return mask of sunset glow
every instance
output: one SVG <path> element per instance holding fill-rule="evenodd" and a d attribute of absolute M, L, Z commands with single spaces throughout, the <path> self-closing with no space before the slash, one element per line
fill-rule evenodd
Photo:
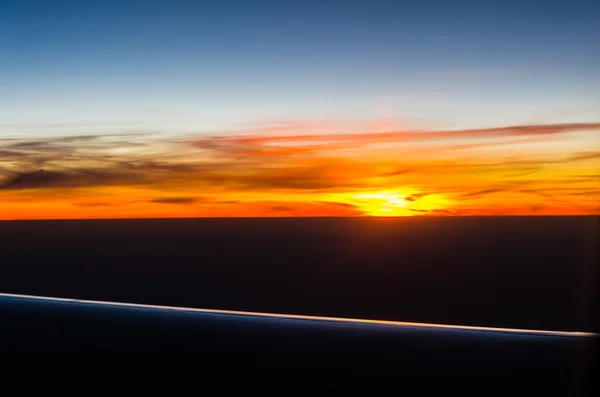
<path fill-rule="evenodd" d="M 577 5 L 553 5 L 544 15 L 530 2 L 505 8 L 503 4 L 459 10 L 444 1 L 434 7 L 366 2 L 341 14 L 331 5 L 274 4 L 259 1 L 250 9 L 226 6 L 229 0 L 212 8 L 189 2 L 158 2 L 149 8 L 132 1 L 121 7 L 74 2 L 68 7 L 51 7 L 39 0 L 32 8 L 16 2 L 7 21 L 0 21 L 0 51 L 6 58 L 0 78 L 0 219 L 227 217 L 531 215 L 598 215 L 600 194 L 600 104 L 597 97 L 599 59 L 595 50 L 597 26 L 590 11 Z M 553 15 L 560 15 L 565 25 L 555 30 Z M 444 18 L 461 28 L 446 27 Z"/>
<path fill-rule="evenodd" d="M 166 140 L 143 135 L 59 137 L 42 140 L 13 139 L 2 143 L 1 219 L 14 219 L 157 217 L 371 216 L 577 214 L 598 214 L 598 178 L 599 152 L 586 150 L 597 138 L 599 124 L 573 124 L 565 125 L 518 126 L 494 129 L 427 132 L 397 131 L 387 133 L 335 134 L 312 136 L 306 144 L 306 135 L 238 134 L 207 137 L 184 137 Z M 558 135 L 574 144 L 563 152 L 548 146 Z M 476 144 L 453 143 L 469 133 L 478 139 Z M 534 137 L 538 145 L 513 145 L 515 135 L 527 143 Z M 343 152 L 349 142 L 353 143 L 351 153 Z M 498 149 L 488 153 L 486 144 Z M 431 134 L 430 141 L 420 138 Z"/>

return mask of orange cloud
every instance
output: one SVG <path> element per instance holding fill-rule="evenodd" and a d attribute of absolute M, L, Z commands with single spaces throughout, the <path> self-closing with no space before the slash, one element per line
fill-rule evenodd
<path fill-rule="evenodd" d="M 600 123 L 569 123 L 571 124 L 526 125 L 495 128 L 440 131 L 398 131 L 373 133 L 341 134 L 313 134 L 291 135 L 254 135 L 223 137 L 217 138 L 223 143 L 229 143 L 235 146 L 252 145 L 269 143 L 304 142 L 324 142 L 328 143 L 341 142 L 353 142 L 364 144 L 380 142 L 409 141 L 422 141 L 441 140 L 461 138 L 474 138 L 543 135 L 566 133 L 576 131 L 591 131 L 600 129 Z M 216 138 L 209 138 L 197 141 L 200 145 L 204 142 L 214 140 Z"/>

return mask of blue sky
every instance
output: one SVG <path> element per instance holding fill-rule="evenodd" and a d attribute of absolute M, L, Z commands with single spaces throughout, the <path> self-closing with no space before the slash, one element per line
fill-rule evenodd
<path fill-rule="evenodd" d="M 492 127 L 528 123 L 599 121 L 600 117 L 600 74 L 600 8 L 595 1 L 521 1 L 517 2 L 479 1 L 264 1 L 138 0 L 98 1 L 0 0 L 0 138 L 18 135 L 59 135 L 150 130 L 166 134 L 196 133 L 208 134 L 288 121 L 340 121 L 343 129 L 385 116 L 399 123 L 430 123 L 438 128 Z"/>

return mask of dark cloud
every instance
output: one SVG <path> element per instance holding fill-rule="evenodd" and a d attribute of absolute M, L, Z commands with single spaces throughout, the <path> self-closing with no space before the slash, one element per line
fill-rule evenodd
<path fill-rule="evenodd" d="M 52 170 L 41 170 L 30 172 L 22 172 L 10 177 L 0 185 L 0 190 L 46 189 L 49 188 L 71 188 L 112 185 L 131 184 L 142 182 L 147 177 L 139 174 L 129 174 L 116 172 L 112 170 L 80 169 L 67 171 L 63 170 L 58 171 Z"/>
<path fill-rule="evenodd" d="M 521 192 L 536 195 L 544 197 L 551 197 L 551 195 L 547 193 L 543 190 L 539 189 L 522 189 L 518 191 Z"/>
<path fill-rule="evenodd" d="M 201 199 L 196 197 L 165 197 L 161 198 L 157 198 L 149 201 L 155 203 L 177 204 L 190 204 L 195 203 L 199 201 L 201 201 Z"/>
<path fill-rule="evenodd" d="M 465 193 L 460 196 L 464 198 L 469 197 L 473 197 L 485 195 L 500 192 L 506 191 L 508 189 L 498 188 L 493 188 L 489 189 L 485 189 L 473 192 Z"/>
<path fill-rule="evenodd" d="M 422 197 L 424 197 L 435 193 L 428 192 L 424 192 L 422 193 L 418 193 L 410 195 L 404 198 L 405 201 L 409 201 L 413 202 Z"/>
<path fill-rule="evenodd" d="M 537 212 L 542 210 L 546 208 L 546 206 L 542 205 L 533 205 L 529 207 L 532 212 Z"/>
<path fill-rule="evenodd" d="M 12 150 L 0 150 L 0 161 L 5 160 L 21 159 L 24 155 L 22 152 Z"/>
<path fill-rule="evenodd" d="M 431 213 L 448 214 L 455 214 L 455 211 L 448 210 L 442 209 L 434 209 L 430 211 Z"/>
<path fill-rule="evenodd" d="M 460 194 L 461 199 L 462 198 L 477 197 L 501 192 L 510 191 L 518 191 L 521 186 L 528 185 L 532 183 L 531 181 L 508 181 L 505 183 L 501 184 L 485 189 Z"/>
<path fill-rule="evenodd" d="M 203 168 L 197 165 L 181 163 L 172 163 L 143 160 L 132 160 L 126 161 L 119 161 L 115 164 L 120 168 L 132 170 L 137 170 L 147 172 L 162 172 L 187 173 L 201 171 Z"/>
<path fill-rule="evenodd" d="M 342 208 L 353 209 L 357 209 L 359 208 L 355 205 L 347 203 L 335 202 L 318 202 L 316 203 L 331 205 L 329 206 L 334 206 Z"/>
<path fill-rule="evenodd" d="M 499 162 L 478 164 L 477 167 L 481 169 L 488 169 L 492 170 L 497 169 L 507 168 L 511 171 L 519 171 L 526 172 L 535 170 L 539 170 L 543 169 L 543 166 L 551 164 L 559 164 L 568 161 L 563 159 L 524 159 L 522 160 L 510 160 Z"/>
<path fill-rule="evenodd" d="M 106 202 L 75 202 L 73 204 L 79 207 L 94 207 L 107 206 L 111 206 L 111 204 Z"/>
<path fill-rule="evenodd" d="M 415 172 L 414 170 L 410 169 L 397 169 L 399 170 L 389 171 L 391 172 L 382 173 L 381 176 L 387 177 L 391 177 L 395 176 L 404 175 L 410 173 Z"/>
<path fill-rule="evenodd" d="M 12 141 L 0 146 L 0 161 L 10 161 L 4 163 L 0 171 L 6 178 L 0 178 L 0 189 L 7 190 L 64 188 L 147 184 L 151 185 L 167 181 L 180 181 L 183 173 L 199 172 L 201 167 L 176 161 L 163 161 L 157 156 L 151 159 L 133 155 L 117 155 L 105 150 L 134 146 L 146 146 L 146 143 L 130 142 L 119 140 L 123 137 L 143 134 L 125 134 L 101 135 L 85 135 L 29 140 Z M 116 141 L 113 137 L 120 137 Z"/>
<path fill-rule="evenodd" d="M 583 160 L 596 159 L 600 159 L 600 151 L 591 151 L 589 152 L 579 152 L 572 155 L 568 160 L 574 161 Z"/>
<path fill-rule="evenodd" d="M 214 186 L 221 185 L 225 185 L 232 189 L 247 190 L 252 190 L 256 189 L 261 190 L 277 189 L 286 190 L 328 190 L 347 187 L 356 186 L 358 182 L 341 176 L 326 168 L 317 166 L 295 167 L 287 167 L 283 166 L 279 168 L 268 168 L 240 169 L 227 171 L 209 170 L 195 176 L 196 181 L 203 182 Z"/>
<path fill-rule="evenodd" d="M 569 195 L 582 196 L 599 196 L 600 194 L 600 188 L 599 190 L 591 191 L 585 191 L 568 193 Z"/>
<path fill-rule="evenodd" d="M 293 211 L 293 208 L 291 207 L 280 205 L 274 205 L 276 206 L 271 206 L 270 209 L 276 211 Z"/>
<path fill-rule="evenodd" d="M 268 209 L 272 211 L 281 212 L 288 212 L 298 214 L 315 211 L 318 213 L 321 211 L 326 211 L 325 214 L 329 214 L 334 213 L 338 215 L 354 216 L 355 215 L 365 215 L 356 205 L 346 203 L 323 201 L 312 201 L 310 202 L 286 202 L 285 204 L 273 202 L 253 202 L 256 204 L 269 204 Z"/>
<path fill-rule="evenodd" d="M 54 142 L 63 143 L 80 142 L 84 142 L 96 140 L 100 139 L 103 136 L 95 135 L 82 135 L 78 136 L 72 136 L 57 138 L 52 141 Z"/>
<path fill-rule="evenodd" d="M 130 133 L 126 134 L 82 135 L 57 137 L 46 139 L 29 140 L 19 139 L 11 141 L 3 147 L 7 149 L 17 149 L 25 151 L 30 155 L 36 152 L 53 152 L 58 156 L 67 152 L 80 151 L 89 155 L 91 154 L 86 152 L 90 149 L 106 149 L 135 146 L 145 146 L 145 143 L 134 142 L 130 142 L 120 139 L 115 140 L 114 138 L 123 138 L 147 134 L 138 134 Z M 105 138 L 113 138 L 107 140 Z"/>
<path fill-rule="evenodd" d="M 8 176 L 0 185 L 1 190 L 11 190 L 61 188 L 72 188 L 101 186 L 146 185 L 150 186 L 162 183 L 207 185 L 212 186 L 226 186 L 231 189 L 246 190 L 284 189 L 297 190 L 325 190 L 350 186 L 351 182 L 342 178 L 325 174 L 321 169 L 308 167 L 303 168 L 263 170 L 259 169 L 243 170 L 218 170 L 204 169 L 202 165 L 166 163 L 155 161 L 123 161 L 110 163 L 105 166 L 94 168 L 84 168 L 57 166 L 31 171 L 4 171 Z"/>
<path fill-rule="evenodd" d="M 509 174 L 504 175 L 504 177 L 517 177 L 529 175 L 540 171 L 542 169 L 538 168 L 533 168 L 535 169 L 531 169 L 521 172 L 517 173 Z"/>
<path fill-rule="evenodd" d="M 58 137 L 47 140 L 47 142 L 52 143 L 52 142 L 57 143 L 87 142 L 110 138 L 121 138 L 142 137 L 151 135 L 151 132 L 129 132 L 127 133 L 101 134 L 85 135 L 79 135 Z M 120 142 L 118 141 L 112 141 L 115 142 Z"/>
<path fill-rule="evenodd" d="M 282 170 L 281 172 L 271 173 L 260 173 L 230 178 L 229 182 L 246 189 L 282 189 L 305 190 L 312 190 L 329 189 L 352 185 L 351 181 L 345 181 L 327 177 L 316 173 L 306 172 L 299 172 Z"/>
<path fill-rule="evenodd" d="M 3 146 L 6 149 L 0 148 L 5 154 L 11 154 L 10 160 L 18 162 L 16 166 L 22 170 L 29 168 L 39 168 L 51 162 L 59 160 L 63 161 L 68 160 L 75 154 L 76 149 L 63 145 L 56 145 L 48 141 L 35 140 L 37 141 L 22 141 Z M 86 160 L 89 156 L 85 155 Z"/>
<path fill-rule="evenodd" d="M 42 170 L 28 173 L 20 173 L 11 178 L 0 185 L 0 189 L 7 190 L 13 190 L 44 187 L 51 186 L 60 186 L 67 180 L 69 180 L 69 176 L 61 172 L 45 172 Z"/>
<path fill-rule="evenodd" d="M 521 189 L 520 192 L 535 193 L 544 193 L 548 195 L 551 192 L 567 193 L 580 192 L 592 192 L 599 191 L 599 188 L 583 187 L 545 187 L 547 188 L 529 189 Z"/>
<path fill-rule="evenodd" d="M 32 149 L 47 149 L 51 146 L 51 142 L 45 141 L 27 141 L 25 142 L 19 142 L 11 145 L 9 146 L 13 148 Z"/>

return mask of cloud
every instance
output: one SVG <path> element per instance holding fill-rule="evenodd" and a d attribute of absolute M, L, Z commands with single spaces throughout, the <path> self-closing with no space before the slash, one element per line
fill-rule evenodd
<path fill-rule="evenodd" d="M 274 170 L 265 170 L 255 171 L 250 174 L 230 175 L 225 177 L 223 181 L 227 185 L 237 186 L 244 189 L 281 189 L 304 190 L 314 190 L 356 186 L 357 182 L 339 177 L 325 169 L 318 167 L 304 167 L 302 168 L 286 168 Z"/>
<path fill-rule="evenodd" d="M 412 194 L 404 198 L 405 201 L 408 201 L 413 202 L 420 198 L 433 194 L 436 194 L 434 193 L 429 192 L 426 192 L 422 193 L 418 193 Z"/>
<path fill-rule="evenodd" d="M 482 189 L 471 192 L 464 193 L 460 194 L 460 198 L 469 198 L 474 197 L 478 198 L 482 196 L 493 194 L 501 192 L 512 191 L 519 191 L 521 186 L 533 183 L 529 181 L 510 181 L 505 183 L 492 187 L 486 189 Z"/>
<path fill-rule="evenodd" d="M 592 191 L 583 191 L 567 193 L 570 195 L 579 196 L 600 196 L 600 189 Z"/>
<path fill-rule="evenodd" d="M 227 145 L 231 147 L 266 144 L 282 143 L 321 142 L 325 143 L 346 142 L 353 142 L 364 144 L 381 142 L 412 141 L 442 140 L 460 138 L 472 138 L 551 135 L 579 131 L 596 130 L 600 129 L 600 123 L 570 123 L 568 124 L 553 124 L 523 125 L 494 128 L 438 131 L 401 131 L 370 133 L 344 134 L 315 134 L 293 135 L 248 135 L 224 137 L 212 137 L 195 141 L 196 145 L 205 146 L 219 142 L 223 146 Z"/>
<path fill-rule="evenodd" d="M 195 203 L 199 201 L 201 201 L 201 199 L 196 197 L 165 197 L 161 198 L 158 198 L 150 200 L 150 202 L 155 203 L 177 204 L 190 204 Z"/>
<path fill-rule="evenodd" d="M 579 152 L 574 154 L 570 157 L 567 159 L 571 161 L 585 160 L 596 159 L 600 159 L 600 151 L 590 151 L 588 152 Z"/>
<path fill-rule="evenodd" d="M 101 138 L 101 136 L 95 135 L 80 135 L 78 136 L 72 136 L 57 138 L 52 141 L 55 142 L 66 143 L 79 142 L 85 142 L 90 141 L 97 140 Z"/>
<path fill-rule="evenodd" d="M 50 146 L 52 142 L 44 141 L 29 141 L 25 142 L 18 142 L 11 145 L 9 146 L 13 148 L 28 149 L 32 149 L 41 150 L 48 149 L 52 149 L 54 148 Z"/>
<path fill-rule="evenodd" d="M 536 195 L 544 197 L 551 197 L 551 195 L 547 193 L 543 190 L 537 189 L 521 189 L 520 192 Z"/>
<path fill-rule="evenodd" d="M 181 142 L 217 155 L 221 158 L 236 160 L 262 161 L 283 160 L 289 161 L 325 156 L 347 150 L 355 150 L 367 153 L 374 148 L 390 150 L 402 150 L 410 154 L 432 155 L 447 151 L 469 150 L 497 146 L 531 144 L 542 143 L 547 140 L 563 139 L 562 135 L 575 131 L 590 130 L 600 130 L 600 123 L 572 123 L 568 124 L 555 124 L 523 125 L 497 128 L 435 131 L 422 130 L 416 131 L 398 131 L 344 134 L 334 133 L 308 134 L 269 134 L 264 132 L 251 134 L 220 136 L 213 136 Z M 486 140 L 482 142 L 459 143 L 466 139 Z M 414 147 L 418 143 L 430 146 Z"/>
<path fill-rule="evenodd" d="M 456 212 L 456 211 L 441 209 L 434 209 L 430 210 L 431 213 L 442 214 L 455 214 Z"/>
<path fill-rule="evenodd" d="M 396 176 L 403 175 L 410 173 L 415 172 L 414 170 L 410 169 L 398 169 L 393 171 L 387 172 L 380 174 L 380 176 L 388 177 L 392 177 Z"/>
<path fill-rule="evenodd" d="M 277 205 L 269 207 L 271 210 L 278 211 L 284 211 L 288 212 L 289 211 L 293 211 L 293 207 L 281 205 Z"/>
<path fill-rule="evenodd" d="M 116 165 L 121 168 L 133 171 L 154 172 L 181 173 L 191 173 L 200 171 L 204 168 L 196 164 L 176 163 L 169 163 L 147 160 L 124 160 L 116 162 Z"/>
<path fill-rule="evenodd" d="M 484 195 L 505 191 L 507 189 L 499 188 L 493 188 L 491 189 L 485 189 L 473 192 L 465 193 L 460 196 L 464 198 L 469 197 L 478 197 Z"/>
<path fill-rule="evenodd" d="M 600 123 L 563 123 L 559 124 L 549 124 L 523 125 L 495 128 L 480 129 L 460 130 L 440 132 L 441 135 L 459 137 L 476 137 L 499 136 L 519 136 L 544 135 L 568 133 L 576 131 L 591 131 L 600 129 Z"/>
<path fill-rule="evenodd" d="M 0 146 L 0 163 L 9 164 L 14 173 L 30 172 L 41 167 L 48 167 L 53 164 L 59 163 L 68 168 L 81 168 L 82 164 L 86 163 L 85 167 L 89 167 L 89 162 L 97 162 L 108 163 L 117 159 L 111 152 L 112 149 L 120 149 L 130 147 L 143 147 L 145 143 L 121 141 L 123 135 L 118 135 L 118 140 L 105 140 L 109 135 L 95 135 L 87 136 L 60 137 L 42 140 L 38 139 L 13 141 Z"/>
<path fill-rule="evenodd" d="M 517 177 L 529 175 L 540 171 L 542 169 L 540 168 L 533 168 L 535 169 L 531 169 L 521 172 L 517 173 L 509 174 L 504 175 L 504 177 Z"/>
<path fill-rule="evenodd" d="M 275 202 L 271 201 L 256 201 L 244 203 L 246 205 L 258 209 L 262 208 L 265 213 L 284 213 L 288 216 L 363 216 L 364 214 L 356 205 L 347 203 L 323 201 L 311 201 L 309 202 L 295 201 Z"/>
<path fill-rule="evenodd" d="M 50 189 L 61 188 L 76 188 L 100 186 L 145 186 L 151 188 L 167 183 L 172 185 L 206 187 L 224 186 L 232 190 L 327 190 L 362 185 L 359 181 L 345 178 L 341 175 L 336 174 L 336 170 L 322 166 L 286 167 L 267 169 L 249 169 L 237 167 L 205 167 L 200 164 L 166 163 L 147 161 L 120 161 L 93 168 L 80 168 L 60 166 L 40 170 L 16 172 L 4 171 L 9 176 L 0 182 L 0 190 Z"/>
<path fill-rule="evenodd" d="M 0 190 L 42 189 L 49 188 L 70 188 L 94 186 L 128 184 L 138 182 L 144 179 L 145 175 L 136 175 L 116 172 L 112 170 L 78 169 L 70 171 L 49 171 L 41 170 L 30 172 L 17 173 L 17 174 L 0 184 Z"/>
<path fill-rule="evenodd" d="M 532 212 L 538 212 L 546 208 L 546 206 L 544 205 L 533 205 L 529 207 Z"/>
<path fill-rule="evenodd" d="M 0 147 L 0 175 L 4 175 L 0 180 L 0 190 L 10 190 L 72 188 L 103 186 L 145 185 L 155 186 L 165 182 L 172 184 L 186 179 L 181 175 L 201 172 L 205 167 L 201 164 L 182 160 L 179 154 L 169 153 L 175 159 L 161 160 L 161 153 L 148 155 L 140 155 L 130 152 L 114 152 L 110 150 L 132 147 L 146 147 L 148 142 L 134 142 L 122 141 L 123 137 L 135 134 L 113 134 L 104 135 L 60 137 L 43 140 L 39 139 L 12 141 Z"/>
<path fill-rule="evenodd" d="M 23 153 L 18 151 L 10 150 L 0 150 L 0 161 L 8 160 L 12 160 L 21 158 L 23 155 Z"/>
<path fill-rule="evenodd" d="M 337 202 L 318 202 L 318 204 L 324 205 L 337 207 L 347 209 L 358 209 L 358 207 L 356 205 L 347 203 Z"/>
<path fill-rule="evenodd" d="M 105 202 L 73 202 L 73 205 L 80 207 L 94 207 L 107 206 L 111 206 L 111 203 Z"/>

